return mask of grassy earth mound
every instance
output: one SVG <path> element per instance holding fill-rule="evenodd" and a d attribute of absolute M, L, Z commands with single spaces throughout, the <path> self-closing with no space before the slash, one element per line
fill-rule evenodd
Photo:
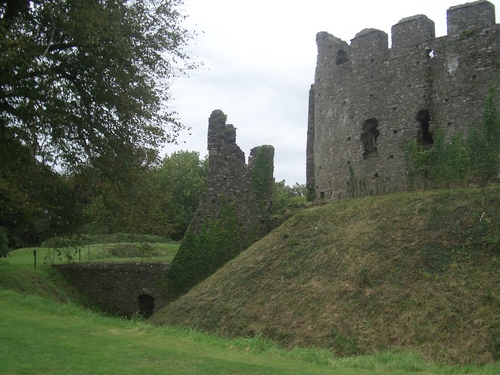
<path fill-rule="evenodd" d="M 500 359 L 500 184 L 481 188 L 407 193 L 334 202 L 304 210 L 232 260 L 206 280 L 153 316 L 150 320 L 156 325 L 170 324 L 190 326 L 231 337 L 261 335 L 288 347 L 307 347 L 326 348 L 338 355 L 365 354 L 390 350 L 415 351 L 429 359 L 444 363 L 487 363 Z"/>

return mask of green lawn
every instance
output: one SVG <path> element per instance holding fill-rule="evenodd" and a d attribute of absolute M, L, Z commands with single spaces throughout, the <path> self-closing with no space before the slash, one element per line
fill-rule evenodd
<path fill-rule="evenodd" d="M 1 290 L 0 296 L 0 373 L 5 374 L 182 374 L 366 374 L 374 373 L 360 369 L 338 368 L 331 364 L 309 363 L 306 355 L 302 358 L 286 357 L 276 349 L 261 353 L 263 340 L 238 340 L 228 341 L 196 332 L 171 328 L 154 328 L 142 322 L 127 321 L 104 317 L 81 309 L 71 304 L 60 305 L 35 296 L 27 296 L 11 291 Z M 251 346 L 257 344 L 257 348 Z"/>
<path fill-rule="evenodd" d="M 70 302 L 78 300 L 48 265 L 41 264 L 33 270 L 33 249 L 15 250 L 8 259 L 9 265 L 0 267 L 0 374 L 236 374 L 325 374 L 346 375 L 385 374 L 390 375 L 471 374 L 498 375 L 498 365 L 462 368 L 458 367 L 442 367 L 427 363 L 418 357 L 407 353 L 385 353 L 371 356 L 344 358 L 336 358 L 329 351 L 310 349 L 285 350 L 260 337 L 228 340 L 191 329 L 170 327 L 154 327 L 142 321 L 130 321 L 101 315 Z"/>
<path fill-rule="evenodd" d="M 370 374 L 405 375 L 418 374 L 422 375 L 439 374 L 495 374 L 495 368 L 486 366 L 481 368 L 448 368 L 425 364 L 418 358 L 411 355 L 390 353 L 367 357 L 335 358 L 329 352 L 310 349 L 283 350 L 260 338 L 242 338 L 229 340 L 191 330 L 169 327 L 154 327 L 142 321 L 129 321 L 103 316 L 69 303 L 60 304 L 38 296 L 28 295 L 0 288 L 0 374 L 205 374 L 310 374 L 361 375 Z"/>
<path fill-rule="evenodd" d="M 146 254 L 144 257 L 136 256 L 131 252 L 130 257 L 125 250 L 119 253 L 121 256 L 114 255 L 118 252 L 113 250 L 119 247 L 125 248 L 131 244 L 122 244 L 113 243 L 111 244 L 96 244 L 86 245 L 76 249 L 71 249 L 55 250 L 51 248 L 25 248 L 12 251 L 6 260 L 13 268 L 33 268 L 35 263 L 34 254 L 36 250 L 36 261 L 37 267 L 47 264 L 59 264 L 68 262 L 66 255 L 68 252 L 72 257 L 74 262 L 139 262 L 143 261 L 152 262 L 171 262 L 179 247 L 179 243 L 154 243 L 149 245 L 153 248 L 152 255 Z M 137 243 L 131 246 L 139 246 Z"/>

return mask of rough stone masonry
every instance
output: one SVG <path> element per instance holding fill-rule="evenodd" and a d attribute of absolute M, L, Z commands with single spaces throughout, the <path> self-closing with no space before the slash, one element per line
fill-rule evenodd
<path fill-rule="evenodd" d="M 273 175 L 274 167 L 274 147 L 269 145 L 255 147 L 250 152 L 248 164 L 245 159 L 245 154 L 236 143 L 236 128 L 231 124 L 226 124 L 226 115 L 220 110 L 214 110 L 209 119 L 207 143 L 208 151 L 208 167 L 207 190 L 191 223 L 191 229 L 196 232 L 200 230 L 204 220 L 208 217 L 211 212 L 216 212 L 220 209 L 221 199 L 228 199 L 235 205 L 237 214 L 242 227 L 249 229 L 254 228 L 253 233 L 249 234 L 255 238 L 252 242 L 268 233 L 271 228 L 270 218 L 274 179 Z M 263 175 L 259 173 L 268 171 Z"/>
<path fill-rule="evenodd" d="M 482 0 L 449 8 L 447 12 L 447 35 L 436 39 L 434 22 L 423 15 L 404 18 L 391 28 L 392 47 L 388 49 L 388 35 L 380 30 L 366 29 L 358 33 L 349 44 L 324 31 L 316 35 L 318 51 L 315 79 L 310 91 L 307 143 L 307 186 L 314 191 L 317 198 L 340 199 L 355 196 L 383 194 L 403 190 L 407 187 L 403 146 L 405 142 L 417 139 L 423 145 L 431 147 L 436 130 L 442 131 L 447 139 L 459 131 L 464 137 L 473 126 L 480 124 L 484 101 L 490 86 L 500 83 L 500 25 L 495 23 L 495 7 L 490 2 Z"/>
<path fill-rule="evenodd" d="M 110 314 L 131 318 L 137 315 L 148 318 L 167 303 L 165 281 L 169 267 L 168 263 L 68 263 L 68 264 L 53 265 L 66 279 L 72 286 L 88 297 L 90 301 Z"/>

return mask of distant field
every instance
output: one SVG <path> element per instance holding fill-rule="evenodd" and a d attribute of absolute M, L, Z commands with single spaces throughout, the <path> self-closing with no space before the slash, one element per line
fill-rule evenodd
<path fill-rule="evenodd" d="M 73 301 L 84 305 L 88 304 L 84 297 L 79 294 L 49 265 L 67 263 L 67 259 L 58 255 L 54 255 L 54 250 L 47 248 L 23 248 L 12 251 L 6 259 L 7 265 L 0 266 L 0 288 L 8 289 L 41 296 L 53 300 L 61 302 Z M 93 245 L 82 247 L 79 253 L 71 250 L 75 262 L 158 262 L 170 262 L 177 251 L 179 243 L 160 243 L 151 245 L 159 256 L 149 257 L 119 257 L 112 254 L 112 249 L 122 244 Z M 34 253 L 36 249 L 36 271 Z"/>
<path fill-rule="evenodd" d="M 6 260 L 10 266 L 23 268 L 30 267 L 34 267 L 35 263 L 34 254 L 36 250 L 36 263 L 38 267 L 42 265 L 67 263 L 68 259 L 67 254 L 69 254 L 72 262 L 171 262 L 179 247 L 179 243 L 158 243 L 148 244 L 149 248 L 140 257 L 140 248 L 141 244 L 112 243 L 110 244 L 95 244 L 82 246 L 76 249 L 72 248 L 68 249 L 38 248 L 25 248 L 12 251 Z"/>

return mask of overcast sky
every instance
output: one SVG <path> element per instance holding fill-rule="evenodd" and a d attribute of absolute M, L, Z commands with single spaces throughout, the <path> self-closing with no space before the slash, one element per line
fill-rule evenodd
<path fill-rule="evenodd" d="M 170 109 L 175 110 L 183 123 L 192 129 L 181 134 L 178 140 L 179 146 L 169 145 L 164 149 L 167 154 L 181 150 L 198 151 L 201 157 L 207 155 L 207 136 L 208 118 L 213 110 L 220 109 L 228 116 L 227 123 L 233 124 L 237 130 L 237 143 L 248 158 L 249 150 L 256 146 L 267 144 L 275 146 L 275 181 L 286 180 L 286 184 L 305 183 L 305 158 L 309 87 L 313 82 L 317 53 L 315 37 L 318 32 L 325 31 L 349 43 L 356 33 L 365 28 L 376 28 L 384 31 L 390 35 L 392 26 L 402 19 L 413 15 L 424 14 L 434 21 L 438 38 L 446 34 L 446 10 L 450 7 L 468 2 L 457 0 L 363 0 L 353 1 L 315 0 L 301 1 L 279 0 L 185 0 L 185 12 L 188 16 L 185 27 L 199 31 L 199 35 L 189 49 L 196 60 L 205 65 L 188 77 L 176 80 L 172 85 L 173 100 Z M 500 11 L 500 0 L 493 0 L 496 10 Z"/>

